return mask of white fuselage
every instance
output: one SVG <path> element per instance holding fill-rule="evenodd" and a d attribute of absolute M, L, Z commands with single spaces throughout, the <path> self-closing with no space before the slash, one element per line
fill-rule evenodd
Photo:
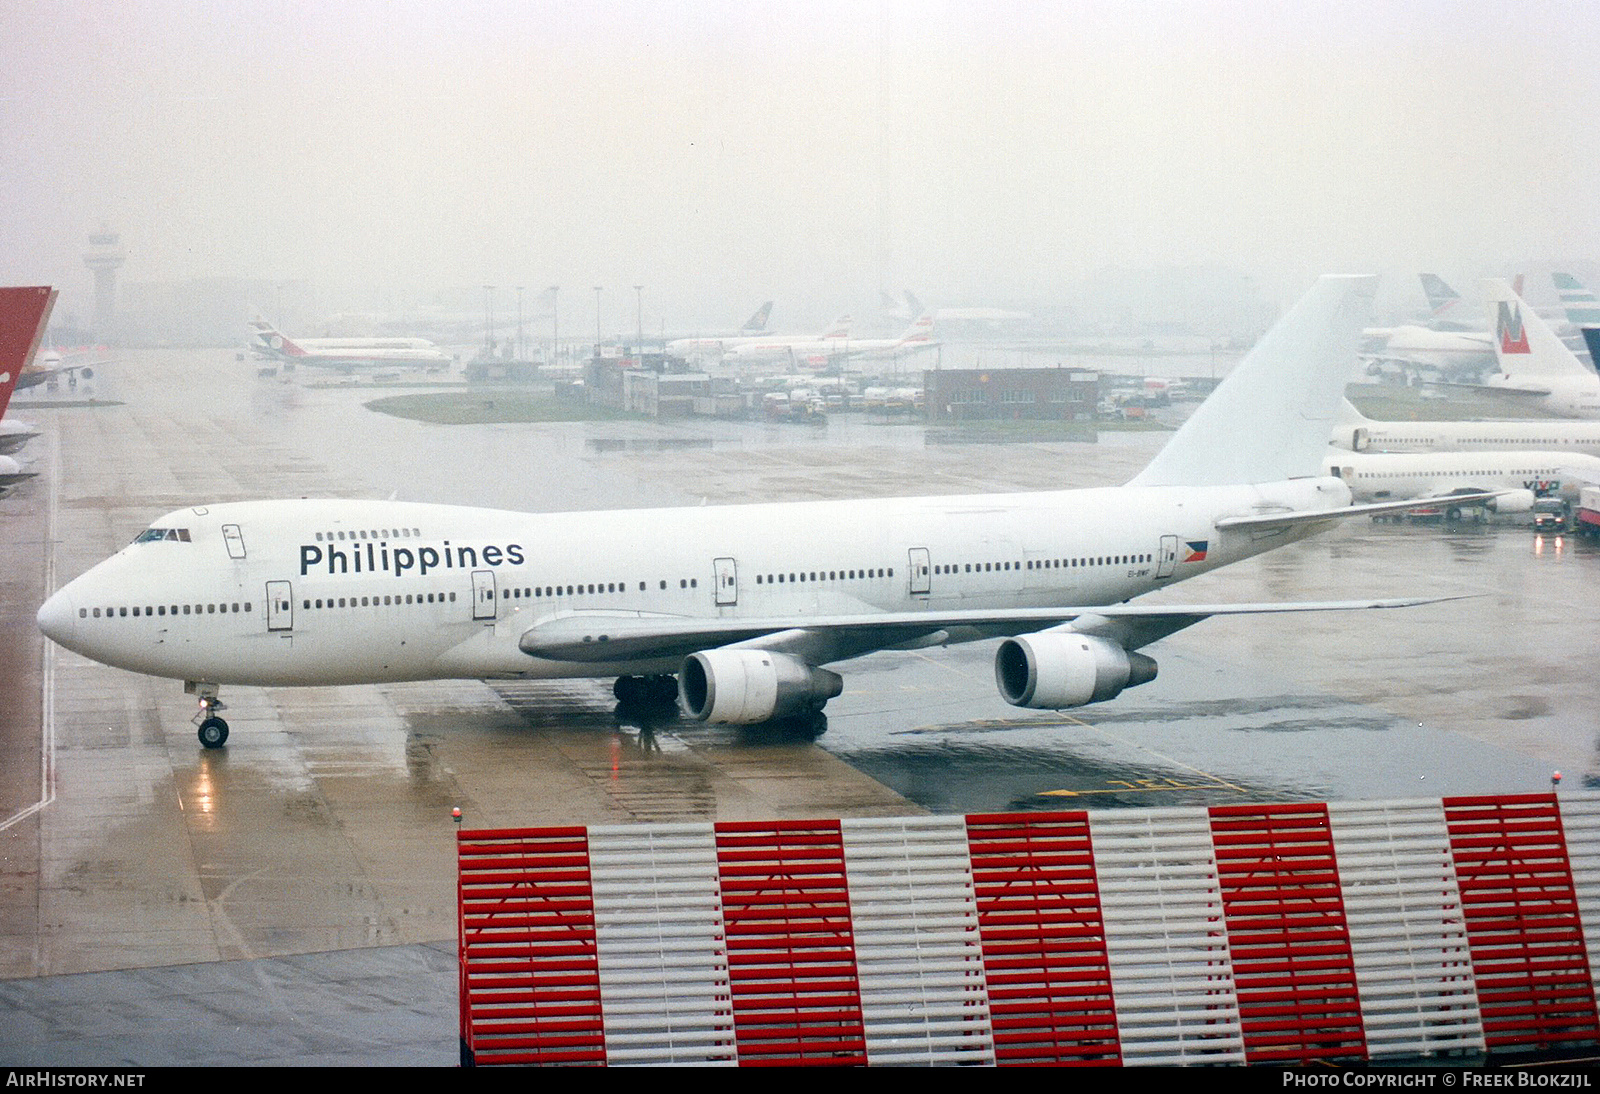
<path fill-rule="evenodd" d="M 1588 419 L 1600 419 L 1600 375 L 1593 374 L 1557 377 L 1536 376 L 1527 378 L 1500 373 L 1488 378 L 1484 383 L 1487 388 L 1505 388 L 1519 403 L 1561 417 Z M 1541 390 L 1540 394 L 1522 395 L 1519 390 L 1535 383 Z"/>
<path fill-rule="evenodd" d="M 732 361 L 751 361 L 778 360 L 792 362 L 798 366 L 821 369 L 841 360 L 857 360 L 906 355 L 936 348 L 939 344 L 930 340 L 883 339 L 861 340 L 838 338 L 786 345 L 746 344 L 728 352 L 726 359 Z"/>
<path fill-rule="evenodd" d="M 1383 344 L 1383 353 L 1391 357 L 1429 365 L 1447 371 L 1493 368 L 1495 363 L 1493 341 L 1489 333 L 1440 330 L 1414 325 L 1403 325 L 1389 330 Z"/>
<path fill-rule="evenodd" d="M 383 366 L 422 367 L 446 365 L 454 359 L 425 338 L 339 338 L 291 340 L 270 329 L 258 329 L 255 333 L 255 349 L 281 361 L 310 366 L 346 369 Z"/>
<path fill-rule="evenodd" d="M 1414 422 L 1365 420 L 1340 429 L 1333 439 L 1334 445 L 1356 451 L 1389 452 L 1471 451 L 1478 452 L 1513 449 L 1532 449 L 1600 455 L 1600 423 L 1566 419 L 1546 419 L 1518 421 L 1426 421 Z"/>
<path fill-rule="evenodd" d="M 1528 450 L 1465 452 L 1381 453 L 1330 449 L 1324 470 L 1346 482 L 1356 503 L 1441 497 L 1460 491 L 1527 490 L 1538 494 L 1575 493 L 1581 481 L 1600 481 L 1600 457 L 1573 452 Z"/>
<path fill-rule="evenodd" d="M 530 627 L 571 612 L 690 619 L 784 618 L 803 629 L 807 617 L 869 616 L 874 613 L 1112 604 L 1284 544 L 1321 527 L 1313 522 L 1266 534 L 1215 528 L 1219 518 L 1347 506 L 1350 491 L 1335 479 L 1309 478 L 1256 486 L 1111 488 L 1007 495 L 855 500 L 583 513 L 531 514 L 415 503 L 321 500 L 222 504 L 171 512 L 124 549 L 63 588 L 40 609 L 39 625 L 57 643 L 101 662 L 152 675 L 219 684 L 326 685 L 443 678 L 602 676 L 677 671 L 682 655 L 581 663 L 535 658 L 517 644 Z M 951 633 L 950 642 L 987 636 Z"/>

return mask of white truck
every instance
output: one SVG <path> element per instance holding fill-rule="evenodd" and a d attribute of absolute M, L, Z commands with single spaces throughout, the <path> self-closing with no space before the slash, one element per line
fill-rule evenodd
<path fill-rule="evenodd" d="M 1592 486 L 1584 486 L 1580 488 L 1578 501 L 1573 516 L 1574 530 L 1581 534 L 1591 537 L 1600 537 L 1600 487 Z"/>

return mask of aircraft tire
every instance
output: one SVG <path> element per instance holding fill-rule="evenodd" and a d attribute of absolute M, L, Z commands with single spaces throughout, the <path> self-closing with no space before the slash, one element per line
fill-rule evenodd
<path fill-rule="evenodd" d="M 228 738 L 229 732 L 228 724 L 222 719 L 217 717 L 211 717 L 202 721 L 198 729 L 198 737 L 202 745 L 208 749 L 218 749 L 224 746 Z"/>
<path fill-rule="evenodd" d="M 667 707 L 675 704 L 678 692 L 676 678 L 670 674 L 649 676 L 629 676 L 619 677 L 614 684 L 613 693 L 620 705 L 631 708 L 644 708 Z"/>
<path fill-rule="evenodd" d="M 678 686 L 676 677 L 670 674 L 647 677 L 647 692 L 652 703 L 664 707 L 670 707 L 676 705 L 678 694 Z"/>

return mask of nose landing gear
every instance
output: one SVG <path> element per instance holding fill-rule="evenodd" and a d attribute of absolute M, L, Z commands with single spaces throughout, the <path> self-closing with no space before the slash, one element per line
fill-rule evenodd
<path fill-rule="evenodd" d="M 206 749 L 219 749 L 225 745 L 229 734 L 229 726 L 216 712 L 226 709 L 226 705 L 219 699 L 217 685 L 191 682 L 186 684 L 185 690 L 199 695 L 199 711 L 191 721 L 198 726 L 198 740 Z"/>

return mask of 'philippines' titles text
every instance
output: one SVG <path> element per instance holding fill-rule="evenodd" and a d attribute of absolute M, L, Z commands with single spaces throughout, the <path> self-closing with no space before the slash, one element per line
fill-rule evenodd
<path fill-rule="evenodd" d="M 356 573 L 391 574 L 398 577 L 412 573 L 421 576 L 440 569 L 464 569 L 482 566 L 520 565 L 525 561 L 521 544 L 469 546 L 453 546 L 446 540 L 438 547 L 389 547 L 386 542 L 350 544 L 348 549 L 303 543 L 299 549 L 301 577 L 325 566 L 327 575 L 342 575 Z"/>

